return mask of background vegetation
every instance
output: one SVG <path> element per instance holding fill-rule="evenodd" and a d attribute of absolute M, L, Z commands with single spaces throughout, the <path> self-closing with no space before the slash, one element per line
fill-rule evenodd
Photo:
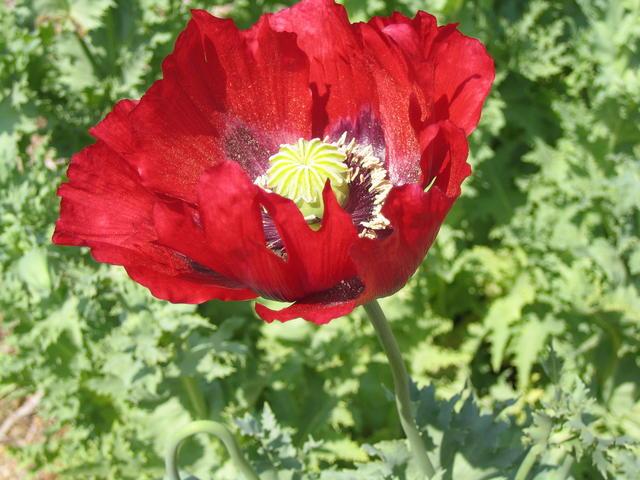
<path fill-rule="evenodd" d="M 417 0 L 385 1 L 345 0 L 353 21 L 397 10 L 410 14 L 421 8 L 437 15 L 440 22 L 458 21 L 463 32 L 481 39 L 495 58 L 498 76 L 479 128 L 472 136 L 473 175 L 419 272 L 400 293 L 384 302 L 416 383 L 415 396 L 418 420 L 444 479 L 511 478 L 531 447 L 540 455 L 529 479 L 640 479 L 640 0 Z M 92 141 L 86 132 L 122 97 L 139 97 L 160 73 L 160 63 L 196 6 L 250 25 L 262 13 L 282 6 L 269 0 L 245 0 L 226 4 L 192 0 L 1 0 L 0 15 L 0 398 L 15 402 L 39 392 L 39 413 L 45 421 L 42 437 L 33 443 L 8 446 L 30 473 L 45 471 L 60 479 L 160 479 L 163 473 L 161 456 L 175 427 L 197 417 L 221 418 L 233 427 L 255 465 L 279 469 L 281 478 L 362 479 L 406 479 L 414 477 L 389 391 L 391 376 L 372 329 L 360 311 L 321 328 L 302 322 L 267 325 L 256 318 L 249 303 L 184 306 L 160 302 L 127 278 L 121 268 L 96 264 L 85 251 L 49 244 L 59 204 L 55 194 L 71 154 Z M 211 438 L 197 438 L 183 450 L 182 466 L 202 479 L 237 479 L 222 448 Z"/>

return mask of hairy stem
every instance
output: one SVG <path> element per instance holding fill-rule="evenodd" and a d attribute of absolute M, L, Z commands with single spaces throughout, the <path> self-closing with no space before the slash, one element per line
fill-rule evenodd
<path fill-rule="evenodd" d="M 259 478 L 245 458 L 234 437 L 226 426 L 221 423 L 207 420 L 198 420 L 187 425 L 178 431 L 168 449 L 165 458 L 165 466 L 169 480 L 181 480 L 178 467 L 178 454 L 179 448 L 183 441 L 193 435 L 200 433 L 207 433 L 216 436 L 225 446 L 235 466 L 244 476 L 248 480 L 259 480 Z"/>
<path fill-rule="evenodd" d="M 386 318 L 378 302 L 375 300 L 363 306 L 366 311 L 386 354 L 392 371 L 395 391 L 396 404 L 402 427 L 409 442 L 411 453 L 421 471 L 428 479 L 435 475 L 435 470 L 428 456 L 424 443 L 416 426 L 411 406 L 409 384 L 409 378 L 398 345 Z"/>

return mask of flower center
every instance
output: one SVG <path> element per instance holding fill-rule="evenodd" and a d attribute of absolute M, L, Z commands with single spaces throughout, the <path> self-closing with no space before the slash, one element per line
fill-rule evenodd
<path fill-rule="evenodd" d="M 294 145 L 286 144 L 281 146 L 280 150 L 269 158 L 270 166 L 266 173 L 266 186 L 271 190 L 294 201 L 308 220 L 312 221 L 322 217 L 324 207 L 321 195 L 327 180 L 329 181 L 339 203 L 343 206 L 349 193 L 348 176 L 348 167 L 345 161 L 347 155 L 335 145 L 315 139 L 309 140 L 299 139 Z"/>
<path fill-rule="evenodd" d="M 316 230 L 320 228 L 324 210 L 322 193 L 328 179 L 337 199 L 344 211 L 350 215 L 360 237 L 374 239 L 388 231 L 391 225 L 382 213 L 382 207 L 392 187 L 384 162 L 380 158 L 385 152 L 375 153 L 371 145 L 360 145 L 353 138 L 348 142 L 346 132 L 331 144 L 328 137 L 323 140 L 316 138 L 309 140 L 300 139 L 294 144 L 285 144 L 273 155 L 269 159 L 269 166 L 265 173 L 255 178 L 254 183 L 265 190 L 276 193 L 294 201 L 303 214 L 310 228 Z M 263 208 L 263 226 L 268 247 L 279 255 L 286 257 L 286 252 L 277 228 L 267 211 Z"/>

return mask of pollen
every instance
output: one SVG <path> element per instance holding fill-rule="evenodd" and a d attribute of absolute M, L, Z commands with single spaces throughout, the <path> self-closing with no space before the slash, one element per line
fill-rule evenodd
<path fill-rule="evenodd" d="M 357 225 L 360 238 L 376 238 L 379 232 L 386 230 L 390 227 L 390 222 L 382 213 L 383 206 L 392 188 L 392 185 L 383 161 L 375 155 L 371 146 L 360 145 L 353 139 L 347 143 L 347 135 L 345 132 L 335 144 L 346 156 L 345 162 L 348 168 L 347 178 L 350 191 L 350 196 L 348 208 L 352 212 L 352 217 Z"/>
<path fill-rule="evenodd" d="M 322 192 L 328 179 L 338 201 L 343 204 L 347 197 L 349 189 L 348 184 L 349 169 L 345 162 L 346 154 L 334 144 L 324 142 L 317 138 L 309 140 L 300 139 L 294 144 L 281 145 L 280 150 L 269 158 L 270 165 L 266 173 L 266 185 L 270 190 L 294 201 L 307 217 L 321 217 L 323 209 Z"/>

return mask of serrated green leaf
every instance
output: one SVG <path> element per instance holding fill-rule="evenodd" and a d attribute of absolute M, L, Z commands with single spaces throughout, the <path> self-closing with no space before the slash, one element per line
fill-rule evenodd
<path fill-rule="evenodd" d="M 489 331 L 489 338 L 492 344 L 491 353 L 491 364 L 494 371 L 498 371 L 502 364 L 510 334 L 509 326 L 522 318 L 522 311 L 525 306 L 533 301 L 535 294 L 535 290 L 530 277 L 527 275 L 522 275 L 518 279 L 510 292 L 506 296 L 495 301 L 491 306 L 484 320 L 485 325 Z"/>

